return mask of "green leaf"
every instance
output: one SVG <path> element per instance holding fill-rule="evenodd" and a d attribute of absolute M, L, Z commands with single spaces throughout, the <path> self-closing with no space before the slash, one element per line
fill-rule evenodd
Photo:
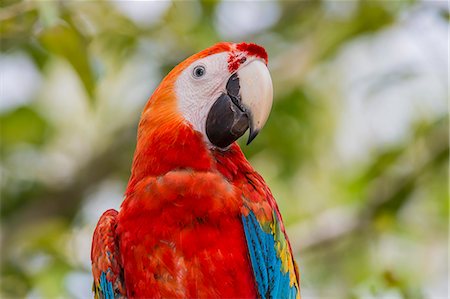
<path fill-rule="evenodd" d="M 43 47 L 53 54 L 64 58 L 69 62 L 78 74 L 91 100 L 93 100 L 93 96 L 95 84 L 94 76 L 92 70 L 88 57 L 87 42 L 79 32 L 72 26 L 66 23 L 59 23 L 61 24 L 45 29 L 39 36 L 39 40 Z"/>
<path fill-rule="evenodd" d="M 0 130 L 3 147 L 7 148 L 18 143 L 29 143 L 38 145 L 43 143 L 48 135 L 49 130 L 49 126 L 45 119 L 40 116 L 36 111 L 28 107 L 22 107 L 0 116 Z"/>

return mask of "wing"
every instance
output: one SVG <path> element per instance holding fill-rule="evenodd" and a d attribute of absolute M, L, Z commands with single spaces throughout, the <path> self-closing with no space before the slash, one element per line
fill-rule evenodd
<path fill-rule="evenodd" d="M 91 253 L 92 270 L 94 279 L 93 288 L 95 298 L 109 299 L 126 298 L 126 292 L 123 277 L 123 270 L 120 261 L 120 254 L 116 236 L 117 217 L 118 213 L 116 210 L 110 209 L 105 212 L 101 217 L 94 232 Z"/>
<path fill-rule="evenodd" d="M 244 206 L 242 220 L 250 258 L 259 294 L 263 298 L 300 298 L 299 277 L 297 267 L 293 258 L 292 253 L 276 203 L 267 187 L 260 177 L 255 178 L 264 184 L 258 184 L 262 192 L 252 192 L 248 199 L 244 199 Z M 267 200 L 258 200 L 254 198 L 256 194 L 263 195 Z M 252 188 L 256 188 L 251 179 Z"/>

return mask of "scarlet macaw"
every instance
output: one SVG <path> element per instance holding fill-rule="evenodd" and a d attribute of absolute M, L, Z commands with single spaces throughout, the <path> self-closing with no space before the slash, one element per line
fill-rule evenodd
<path fill-rule="evenodd" d="M 95 298 L 300 298 L 299 275 L 277 205 L 263 178 L 252 168 L 235 141 L 250 129 L 248 144 L 252 141 L 266 122 L 271 109 L 273 95 L 271 78 L 267 66 L 267 54 L 265 49 L 255 44 L 241 43 L 219 43 L 188 58 L 173 69 L 162 81 L 144 108 L 139 125 L 137 143 L 130 178 L 120 212 L 109 210 L 102 215 L 94 232 L 91 255 Z"/>

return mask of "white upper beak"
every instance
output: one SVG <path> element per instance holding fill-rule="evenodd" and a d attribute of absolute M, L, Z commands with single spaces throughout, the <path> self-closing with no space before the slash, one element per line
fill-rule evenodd
<path fill-rule="evenodd" d="M 260 60 L 254 60 L 249 63 L 237 71 L 237 74 L 239 78 L 241 103 L 246 109 L 250 119 L 250 132 L 247 144 L 249 144 L 263 127 L 267 120 L 271 110 L 273 99 L 273 87 L 271 77 L 267 66 Z"/>

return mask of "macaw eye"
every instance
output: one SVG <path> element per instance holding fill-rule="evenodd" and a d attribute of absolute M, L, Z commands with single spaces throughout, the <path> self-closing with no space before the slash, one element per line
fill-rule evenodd
<path fill-rule="evenodd" d="M 195 78 L 199 78 L 205 75 L 206 71 L 205 67 L 201 65 L 197 66 L 196 66 L 193 71 L 193 75 Z"/>

